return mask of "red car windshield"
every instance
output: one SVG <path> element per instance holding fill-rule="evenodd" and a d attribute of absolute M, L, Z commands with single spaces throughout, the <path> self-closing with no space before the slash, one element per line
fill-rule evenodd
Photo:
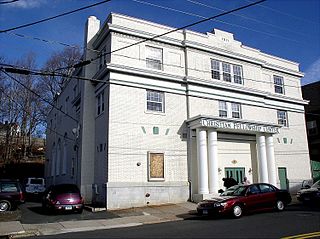
<path fill-rule="evenodd" d="M 245 186 L 237 186 L 239 185 L 231 187 L 221 194 L 221 196 L 239 196 L 244 195 L 245 192 L 247 187 Z"/>

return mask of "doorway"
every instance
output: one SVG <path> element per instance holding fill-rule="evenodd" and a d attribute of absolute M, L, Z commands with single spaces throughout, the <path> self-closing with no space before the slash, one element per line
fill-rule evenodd
<path fill-rule="evenodd" d="M 238 183 L 242 183 L 243 181 L 243 179 L 245 175 L 245 168 L 243 167 L 228 167 L 226 168 L 225 169 L 225 176 L 231 178 L 231 177 L 235 179 Z"/>
<path fill-rule="evenodd" d="M 280 189 L 284 189 L 288 190 L 288 184 L 287 173 L 287 169 L 284 167 L 279 167 L 278 170 L 279 179 L 280 183 Z"/>

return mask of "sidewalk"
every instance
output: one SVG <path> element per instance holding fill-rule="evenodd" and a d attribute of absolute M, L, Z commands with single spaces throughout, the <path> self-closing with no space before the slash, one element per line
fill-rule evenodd
<path fill-rule="evenodd" d="M 119 216 L 118 218 L 108 219 L 88 220 L 66 221 L 54 223 L 38 224 L 22 224 L 18 221 L 0 222 L 0 238 L 17 238 L 40 235 L 52 235 L 71 232 L 89 231 L 96 230 L 116 228 L 137 226 L 147 224 L 151 224 L 170 221 L 184 220 L 182 219 L 192 216 L 189 212 L 196 210 L 196 204 L 189 202 L 184 203 L 155 206 L 151 206 L 121 210 L 111 211 L 115 214 Z"/>

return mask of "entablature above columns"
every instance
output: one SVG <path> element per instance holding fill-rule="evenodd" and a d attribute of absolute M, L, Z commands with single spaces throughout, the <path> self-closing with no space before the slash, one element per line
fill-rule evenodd
<path fill-rule="evenodd" d="M 249 133 L 256 134 L 261 133 L 276 134 L 280 133 L 280 129 L 282 126 L 276 124 L 265 122 L 250 121 L 241 119 L 227 118 L 215 117 L 199 115 L 187 120 L 187 124 L 190 129 L 205 128 L 210 128 L 218 130 L 216 131 L 230 132 Z"/>

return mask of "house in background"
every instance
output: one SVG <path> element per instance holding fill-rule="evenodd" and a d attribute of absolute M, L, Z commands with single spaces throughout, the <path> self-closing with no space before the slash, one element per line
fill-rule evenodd
<path fill-rule="evenodd" d="M 310 164 L 304 114 L 304 106 L 308 103 L 302 97 L 300 80 L 303 75 L 299 70 L 298 63 L 267 54 L 244 45 L 230 33 L 216 29 L 208 34 L 185 30 L 174 31 L 174 28 L 112 12 L 102 26 L 96 17 L 90 17 L 85 28 L 85 52 L 83 60 L 87 61 L 67 84 L 55 101 L 56 108 L 52 109 L 48 117 L 46 175 L 48 184 L 67 182 L 78 184 L 87 203 L 100 203 L 110 209 L 135 207 L 150 204 L 173 203 L 189 200 L 196 201 L 216 195 L 223 186 L 222 178 L 229 176 L 241 183 L 245 175 L 252 182 L 266 182 L 294 192 L 299 188 L 303 179 L 311 179 Z M 169 31 L 173 32 L 147 41 L 146 39 Z"/>
<path fill-rule="evenodd" d="M 309 100 L 309 104 L 305 106 L 307 132 L 310 156 L 312 173 L 313 180 L 315 181 L 320 179 L 320 122 L 320 81 L 312 83 L 302 86 L 303 99 Z"/>

